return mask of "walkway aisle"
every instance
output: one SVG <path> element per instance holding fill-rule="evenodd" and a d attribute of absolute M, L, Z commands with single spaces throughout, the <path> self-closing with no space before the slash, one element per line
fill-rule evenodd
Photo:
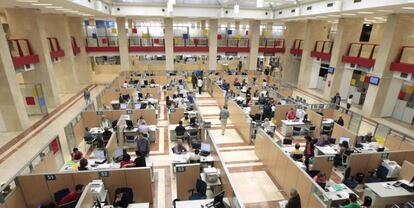
<path fill-rule="evenodd" d="M 197 95 L 196 101 L 200 112 L 204 120 L 211 121 L 212 123 L 212 127 L 210 131 L 213 139 L 218 146 L 221 154 L 228 168 L 236 188 L 247 208 L 272 208 L 279 207 L 278 201 L 285 199 L 285 195 L 280 191 L 277 183 L 263 164 L 257 157 L 254 152 L 254 145 L 250 145 L 244 142 L 232 124 L 230 120 L 229 121 L 224 135 L 221 135 L 221 131 L 220 122 L 218 116 L 220 110 L 215 100 L 207 93 L 203 93 L 202 95 Z"/>

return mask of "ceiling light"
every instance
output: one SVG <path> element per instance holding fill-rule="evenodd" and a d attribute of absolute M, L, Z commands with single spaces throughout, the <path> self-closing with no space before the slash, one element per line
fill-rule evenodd
<path fill-rule="evenodd" d="M 53 9 L 61 9 L 64 7 L 58 6 L 47 6 L 44 8 Z"/>
<path fill-rule="evenodd" d="M 356 14 L 348 13 L 341 13 L 341 15 L 347 16 L 351 16 Z"/>
<path fill-rule="evenodd" d="M 32 5 L 37 6 L 51 6 L 54 4 L 42 3 L 32 3 Z"/>
<path fill-rule="evenodd" d="M 176 3 L 176 0 L 168 0 L 168 4 L 169 3 L 173 5 L 177 4 Z"/>
<path fill-rule="evenodd" d="M 414 10 L 414 7 L 402 7 L 402 9 L 407 10 Z"/>
<path fill-rule="evenodd" d="M 239 5 L 237 4 L 235 4 L 234 7 L 234 13 L 237 13 L 235 14 L 239 13 L 240 9 Z"/>
<path fill-rule="evenodd" d="M 263 8 L 264 6 L 264 0 L 257 0 L 256 5 L 257 8 Z"/>
<path fill-rule="evenodd" d="M 376 10 L 379 12 L 390 12 L 390 13 L 394 11 L 392 10 Z"/>
<path fill-rule="evenodd" d="M 173 4 L 169 2 L 168 4 L 167 2 L 167 12 L 172 12 L 173 10 Z"/>
<path fill-rule="evenodd" d="M 37 0 L 17 0 L 17 2 L 28 3 L 35 3 L 39 1 Z"/>
<path fill-rule="evenodd" d="M 340 15 L 327 15 L 330 17 L 340 17 Z"/>
<path fill-rule="evenodd" d="M 361 14 L 373 14 L 373 12 L 369 12 L 362 11 L 357 13 Z"/>

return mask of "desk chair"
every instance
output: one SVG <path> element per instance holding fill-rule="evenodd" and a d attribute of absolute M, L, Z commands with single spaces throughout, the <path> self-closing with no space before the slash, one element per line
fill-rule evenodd
<path fill-rule="evenodd" d="M 332 132 L 332 127 L 330 126 L 323 126 L 322 129 L 322 134 L 326 134 L 330 136 Z"/>
<path fill-rule="evenodd" d="M 387 177 L 389 170 L 385 167 L 381 165 L 380 165 L 375 173 L 375 177 L 373 174 L 370 176 L 368 176 L 367 181 L 368 183 L 379 182 L 383 182 L 387 180 Z"/>
<path fill-rule="evenodd" d="M 133 192 L 132 188 L 126 187 L 120 187 L 115 190 L 114 202 L 116 198 L 116 194 L 123 193 L 124 196 L 127 203 L 128 204 L 134 203 L 133 202 Z"/>
<path fill-rule="evenodd" d="M 177 135 L 175 132 L 175 136 L 176 140 L 180 139 L 184 141 L 185 139 L 185 135 L 186 131 L 183 135 Z"/>
<path fill-rule="evenodd" d="M 302 161 L 303 155 L 304 154 L 293 154 L 292 157 L 295 161 Z"/>
<path fill-rule="evenodd" d="M 344 177 L 342 182 L 348 187 L 351 189 L 353 189 L 357 187 L 358 185 L 358 181 L 355 180 L 354 177 L 351 177 L 351 167 L 347 167 L 345 170 Z"/>
<path fill-rule="evenodd" d="M 198 192 L 194 193 L 195 190 L 193 189 L 192 189 L 187 192 L 191 192 L 191 197 L 190 195 L 189 200 L 197 200 L 204 199 L 206 198 L 207 186 L 206 182 L 199 178 L 196 183 L 196 191 Z"/>
<path fill-rule="evenodd" d="M 283 140 L 283 144 L 286 145 L 291 145 L 293 140 L 291 139 L 293 138 L 284 138 Z"/>
<path fill-rule="evenodd" d="M 201 142 L 199 139 L 198 135 L 198 131 L 196 132 L 192 131 L 188 131 L 190 132 L 187 132 L 187 137 L 188 135 L 189 140 L 191 143 L 191 147 L 195 148 L 195 146 L 200 146 Z"/>
<path fill-rule="evenodd" d="M 292 136 L 297 136 L 301 135 L 301 132 L 302 128 L 301 127 L 293 126 L 293 129 Z"/>
<path fill-rule="evenodd" d="M 60 204 L 59 203 L 64 197 L 70 193 L 70 190 L 67 188 L 63 188 L 65 189 L 62 189 L 54 193 L 54 197 L 55 201 L 56 204 Z"/>
<path fill-rule="evenodd" d="M 306 129 L 307 133 L 311 136 L 314 136 L 314 133 L 316 129 L 316 126 L 310 126 L 310 127 Z"/>

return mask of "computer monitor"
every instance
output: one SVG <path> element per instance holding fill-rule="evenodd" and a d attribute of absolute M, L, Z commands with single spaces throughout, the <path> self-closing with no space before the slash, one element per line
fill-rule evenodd
<path fill-rule="evenodd" d="M 134 105 L 134 109 L 140 109 L 141 107 L 141 103 L 135 103 Z"/>
<path fill-rule="evenodd" d="M 94 152 L 95 159 L 96 158 L 100 160 L 105 160 L 106 158 L 105 151 L 101 149 L 96 149 Z"/>
<path fill-rule="evenodd" d="M 121 148 L 116 148 L 114 152 L 114 156 L 112 157 L 117 158 L 118 158 L 124 155 L 123 149 Z"/>
<path fill-rule="evenodd" d="M 122 98 L 125 100 L 129 100 L 130 99 L 130 95 L 128 94 L 124 94 L 126 95 L 122 95 Z"/>
<path fill-rule="evenodd" d="M 210 144 L 205 143 L 201 143 L 201 151 L 208 152 L 210 152 Z"/>
<path fill-rule="evenodd" d="M 281 99 L 279 102 L 282 104 L 280 105 L 286 105 L 287 101 L 286 103 L 286 100 Z"/>
<path fill-rule="evenodd" d="M 125 103 L 121 103 L 120 105 L 120 109 L 127 109 L 127 106 L 129 106 Z"/>
<path fill-rule="evenodd" d="M 126 120 L 127 129 L 132 129 L 133 127 L 133 122 L 130 120 Z"/>
<path fill-rule="evenodd" d="M 213 203 L 214 207 L 225 207 L 223 206 L 224 204 L 224 202 L 223 201 L 225 192 L 223 191 L 219 193 L 214 197 L 214 201 Z"/>
<path fill-rule="evenodd" d="M 346 137 L 340 137 L 339 140 L 340 145 L 341 144 L 345 141 L 349 143 L 350 138 Z"/>

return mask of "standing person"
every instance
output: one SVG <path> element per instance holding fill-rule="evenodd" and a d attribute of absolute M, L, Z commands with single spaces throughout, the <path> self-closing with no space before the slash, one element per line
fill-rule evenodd
<path fill-rule="evenodd" d="M 312 141 L 312 137 L 308 135 L 304 137 L 306 141 L 304 153 L 305 158 L 305 162 L 306 170 L 309 171 L 309 162 L 310 158 L 313 158 L 314 154 L 314 145 Z"/>
<path fill-rule="evenodd" d="M 221 120 L 222 135 L 224 135 L 225 129 L 227 124 L 227 120 L 229 117 L 230 116 L 229 112 L 227 108 L 227 106 L 223 106 L 223 108 L 220 112 L 219 117 L 220 122 Z"/>
<path fill-rule="evenodd" d="M 201 96 L 203 85 L 203 81 L 200 76 L 197 81 L 198 91 L 199 89 L 199 93 Z"/>
<path fill-rule="evenodd" d="M 241 72 L 243 63 L 241 62 L 243 61 L 239 60 L 238 69 L 239 72 Z"/>
<path fill-rule="evenodd" d="M 353 97 L 352 93 L 351 96 L 350 94 L 347 100 L 347 104 L 346 109 L 347 107 L 346 113 L 348 114 L 349 109 L 351 108 Z"/>
<path fill-rule="evenodd" d="M 85 89 L 83 94 L 86 104 L 87 105 L 91 103 L 90 97 L 91 95 L 89 90 L 87 89 Z"/>
<path fill-rule="evenodd" d="M 287 204 L 286 204 L 285 208 L 301 208 L 301 202 L 299 194 L 296 189 L 291 189 L 290 193 L 290 197 Z"/>
<path fill-rule="evenodd" d="M 193 72 L 191 76 L 191 80 L 193 88 L 194 89 L 196 89 L 197 83 L 197 78 L 194 72 Z"/>
<path fill-rule="evenodd" d="M 144 156 L 148 156 L 150 151 L 150 146 L 149 142 L 143 134 L 139 134 L 139 137 L 137 141 L 137 147 L 136 152 L 137 156 L 138 154 Z"/>
<path fill-rule="evenodd" d="M 332 100 L 334 102 L 332 103 L 336 105 L 335 108 L 338 109 L 339 109 L 341 100 L 341 97 L 339 93 L 337 92 L 335 96 L 334 96 Z"/>

